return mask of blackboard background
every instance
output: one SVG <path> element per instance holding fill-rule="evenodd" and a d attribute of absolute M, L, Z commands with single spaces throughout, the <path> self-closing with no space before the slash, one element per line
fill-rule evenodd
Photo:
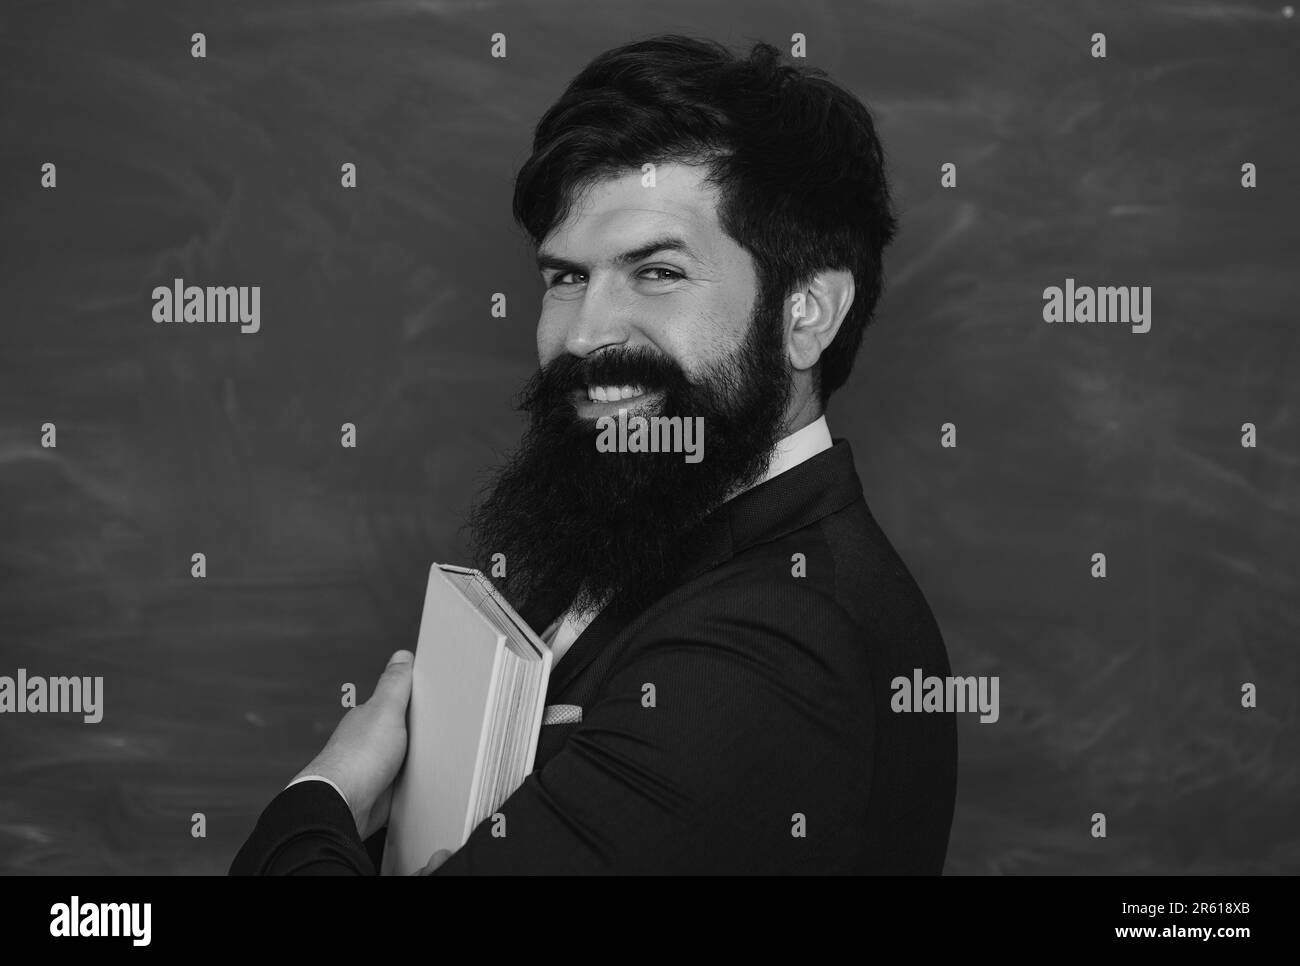
<path fill-rule="evenodd" d="M 831 403 L 831 432 L 852 440 L 870 505 L 919 579 L 945 632 L 955 673 L 1001 676 L 1001 721 L 961 720 L 960 788 L 947 872 L 1300 872 L 1297 635 L 1297 259 L 1299 19 L 1268 3 L 712 3 L 264 2 L 6 3 L 0 10 L 0 673 L 104 675 L 105 719 L 95 726 L 62 714 L 0 717 L 0 872 L 223 873 L 265 802 L 316 752 L 338 720 L 343 681 L 367 694 L 390 651 L 413 643 L 428 562 L 464 557 L 463 515 L 485 472 L 519 437 L 510 397 L 536 363 L 533 335 L 540 286 L 508 210 L 511 185 L 537 117 L 590 57 L 628 39 L 671 29 L 737 43 L 807 34 L 809 57 L 869 103 L 885 141 L 904 227 L 887 260 L 888 289 L 850 385 Z M 150 290 L 179 276 L 194 285 L 262 285 L 262 331 L 152 323 Z M 1069 277 L 1082 284 L 1151 285 L 1153 330 L 1043 324 L 1042 290 Z M 958 423 L 958 449 L 939 448 L 939 426 Z M 940 189 L 939 165 L 958 164 L 958 188 Z M 1109 579 L 1089 577 L 1090 555 L 1107 553 Z M 339 187 L 342 162 L 358 164 L 359 188 Z M 1092 32 L 1107 33 L 1108 58 L 1088 57 Z M 58 189 L 39 187 L 43 162 L 58 164 Z M 1258 684 L 1259 708 L 1239 707 L 1244 681 Z M 509 318 L 489 316 L 491 293 L 508 295 Z M 1260 187 L 1239 187 L 1244 161 L 1258 165 Z M 358 448 L 339 447 L 342 422 L 358 425 Z M 58 449 L 39 446 L 44 421 L 57 423 Z M 1240 447 L 1244 421 L 1258 425 L 1259 448 Z M 488 56 L 495 31 L 508 35 L 508 58 Z M 193 552 L 207 554 L 208 578 L 189 577 Z M 190 57 L 192 32 L 207 34 L 207 59 Z M 1088 834 L 1096 811 L 1107 813 L 1108 838 Z M 191 837 L 193 813 L 206 815 L 207 838 Z"/>

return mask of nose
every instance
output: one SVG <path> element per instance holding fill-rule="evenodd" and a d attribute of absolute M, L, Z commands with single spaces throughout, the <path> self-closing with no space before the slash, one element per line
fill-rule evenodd
<path fill-rule="evenodd" d="M 564 335 L 564 348 L 572 355 L 585 358 L 607 347 L 627 344 L 632 329 L 626 320 L 625 308 L 607 291 L 590 282 L 575 312 L 568 319 Z"/>

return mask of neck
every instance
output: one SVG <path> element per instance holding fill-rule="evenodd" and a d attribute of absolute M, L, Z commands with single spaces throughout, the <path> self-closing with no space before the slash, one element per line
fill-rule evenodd
<path fill-rule="evenodd" d="M 787 414 L 783 436 L 788 436 L 811 424 L 823 415 L 823 409 L 814 392 L 801 395 L 801 399 L 796 400 Z"/>

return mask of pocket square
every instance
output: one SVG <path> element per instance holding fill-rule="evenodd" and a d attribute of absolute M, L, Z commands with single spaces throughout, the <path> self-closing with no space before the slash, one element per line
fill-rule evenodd
<path fill-rule="evenodd" d="M 558 704 L 544 706 L 542 725 L 575 723 L 582 721 L 582 708 L 576 705 Z"/>

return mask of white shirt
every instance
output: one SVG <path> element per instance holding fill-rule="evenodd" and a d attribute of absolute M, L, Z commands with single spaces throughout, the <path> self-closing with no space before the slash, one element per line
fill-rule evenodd
<path fill-rule="evenodd" d="M 832 441 L 824 415 L 805 427 L 785 437 L 776 444 L 767 472 L 754 486 L 764 483 L 831 447 Z M 599 607 L 581 614 L 571 608 L 553 622 L 541 636 L 552 649 L 552 666 L 559 662 L 572 644 L 601 611 Z M 319 780 L 328 782 L 347 803 L 346 798 L 336 784 L 323 776 L 305 775 L 291 781 L 287 787 L 302 781 Z"/>
<path fill-rule="evenodd" d="M 289 784 L 285 786 L 286 789 L 297 783 L 310 780 L 324 781 L 333 787 L 346 804 L 350 805 L 347 799 L 335 782 L 325 776 L 317 775 L 303 775 L 292 780 Z"/>
<path fill-rule="evenodd" d="M 808 425 L 785 437 L 777 443 L 766 475 L 753 486 L 766 482 L 832 446 L 832 441 L 824 414 Z M 601 611 L 599 607 L 584 613 L 570 608 L 553 622 L 541 636 L 552 650 L 552 666 L 559 662 L 572 644 Z"/>

